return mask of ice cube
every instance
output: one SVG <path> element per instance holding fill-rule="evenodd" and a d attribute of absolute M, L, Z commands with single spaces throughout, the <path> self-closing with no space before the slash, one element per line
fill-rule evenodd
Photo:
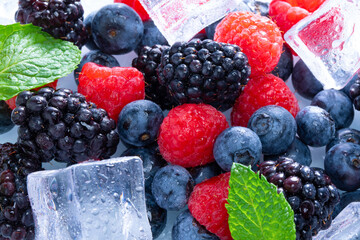
<path fill-rule="evenodd" d="M 335 88 L 336 89 L 341 89 L 350 81 L 353 76 L 360 68 L 360 26 L 359 22 L 360 10 L 360 0 L 328 0 L 316 11 L 311 15 L 301 20 L 288 31 L 284 36 L 286 41 L 305 63 L 309 68 L 317 79 L 323 84 L 325 89 Z"/>
<path fill-rule="evenodd" d="M 18 7 L 18 1 L 10 0 L 1 0 L 0 9 L 0 24 L 3 25 L 15 23 L 15 13 Z"/>
<path fill-rule="evenodd" d="M 108 160 L 77 164 L 64 169 L 43 171 L 33 173 L 28 176 L 28 192 L 34 215 L 36 240 L 86 240 L 90 239 L 95 240 L 148 240 L 152 239 L 151 230 L 146 211 L 144 187 L 143 166 L 139 157 L 123 157 Z"/>
<path fill-rule="evenodd" d="M 240 0 L 139 0 L 160 31 L 171 45 L 177 41 L 188 41 L 196 34 L 203 29 L 214 22 L 215 22 L 223 17 L 232 10 L 238 7 L 239 4 L 245 4 Z"/>
<path fill-rule="evenodd" d="M 320 231 L 316 237 L 313 237 L 313 240 L 326 240 L 330 239 L 335 240 L 355 240 L 360 239 L 360 202 L 353 202 L 341 211 L 333 221 L 330 227 L 326 230 Z"/>

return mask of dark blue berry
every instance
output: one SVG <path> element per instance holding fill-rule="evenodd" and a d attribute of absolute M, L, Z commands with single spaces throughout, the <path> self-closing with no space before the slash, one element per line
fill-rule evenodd
<path fill-rule="evenodd" d="M 168 45 L 168 43 L 166 39 L 159 30 L 156 26 L 152 20 L 148 20 L 144 22 L 143 21 L 144 31 L 143 36 L 136 50 L 137 50 L 138 54 L 139 52 L 143 46 L 147 46 L 151 47 L 155 45 Z"/>
<path fill-rule="evenodd" d="M 360 131 L 350 128 L 346 128 L 336 131 L 335 136 L 335 138 L 326 146 L 326 150 L 327 152 L 330 148 L 339 143 L 352 142 L 350 143 L 360 144 Z"/>
<path fill-rule="evenodd" d="M 81 71 L 83 67 L 86 63 L 91 62 L 104 66 L 112 68 L 113 67 L 119 67 L 120 65 L 118 61 L 114 57 L 99 50 L 94 50 L 85 54 L 82 59 L 76 70 L 74 72 L 74 76 L 76 84 L 79 84 L 79 76 Z"/>
<path fill-rule="evenodd" d="M 167 210 L 162 208 L 157 205 L 155 200 L 153 196 L 150 191 L 146 191 L 146 204 L 147 212 L 151 228 L 152 234 L 154 239 L 158 237 L 166 227 L 167 211 Z"/>
<path fill-rule="evenodd" d="M 179 210 L 186 206 L 188 200 L 193 189 L 194 185 L 194 181 L 192 177 L 188 171 L 184 168 L 180 166 L 174 165 L 168 165 L 158 170 L 153 179 L 151 188 L 152 192 L 157 204 L 161 207 L 168 210 Z"/>
<path fill-rule="evenodd" d="M 273 155 L 282 153 L 286 151 L 295 139 L 296 131 L 296 123 L 294 117 L 287 110 L 282 107 L 273 105 L 269 105 L 261 108 L 256 111 L 251 117 L 248 123 L 248 127 L 256 133 L 259 137 L 262 144 L 262 150 L 263 154 Z"/>
<path fill-rule="evenodd" d="M 151 101 L 147 100 L 139 100 L 131 102 L 124 107 L 119 115 L 118 124 L 118 130 L 120 137 L 122 141 L 134 146 L 139 146 L 139 147 L 148 145 L 152 143 L 157 139 L 159 131 L 160 125 L 164 118 L 163 113 L 161 109 L 158 105 Z"/>
<path fill-rule="evenodd" d="M 98 49 L 98 48 L 93 39 L 92 35 L 92 31 L 91 27 L 93 18 L 97 12 L 98 11 L 95 11 L 88 14 L 83 23 L 84 23 L 85 28 L 87 31 L 89 37 L 87 43 L 86 42 L 86 47 L 91 50 L 95 50 Z"/>
<path fill-rule="evenodd" d="M 9 131 L 14 127 L 14 123 L 11 120 L 11 115 L 12 111 L 6 103 L 5 101 L 0 101 L 0 135 Z"/>
<path fill-rule="evenodd" d="M 98 11 L 93 18 L 91 27 L 92 29 L 92 34 L 94 41 L 101 51 L 110 54 L 122 54 L 127 53 L 135 49 L 140 42 L 143 35 L 144 27 L 139 15 L 130 7 L 122 3 L 117 3 L 111 4 L 105 6 Z"/>
<path fill-rule="evenodd" d="M 285 44 L 283 46 L 283 50 L 279 61 L 275 68 L 274 69 L 271 73 L 276 76 L 277 76 L 285 81 L 289 78 L 293 70 L 293 56 L 290 48 Z"/>
<path fill-rule="evenodd" d="M 354 111 L 352 102 L 350 98 L 346 94 L 341 91 L 331 89 L 327 90 L 324 90 L 315 95 L 315 96 L 312 100 L 311 105 L 320 107 L 324 109 L 329 112 L 332 118 L 335 122 L 335 127 L 338 129 L 344 128 L 350 126 L 353 120 L 354 116 Z"/>
<path fill-rule="evenodd" d="M 307 106 L 298 112 L 296 116 L 297 130 L 298 135 L 303 142 L 309 146 L 318 147 L 324 146 L 330 142 L 334 138 L 335 134 L 335 121 L 332 119 L 330 114 L 325 110 L 319 107 L 315 106 Z"/>
<path fill-rule="evenodd" d="M 219 240 L 219 238 L 215 235 L 210 232 L 203 226 L 199 224 L 196 220 L 191 214 L 189 210 L 184 210 L 184 211 L 180 213 L 177 217 L 172 229 L 172 240 L 183 240 L 187 239 L 196 240 Z"/>
<path fill-rule="evenodd" d="M 262 149 L 262 145 L 260 140 L 256 133 L 249 129 L 244 127 L 232 127 L 223 131 L 217 138 L 214 144 L 213 152 L 215 160 L 221 168 L 225 171 L 230 171 L 233 163 L 240 163 L 244 165 L 249 165 L 253 167 L 260 161 Z"/>
<path fill-rule="evenodd" d="M 201 166 L 190 168 L 188 170 L 189 172 L 192 176 L 194 180 L 195 184 L 198 184 L 213 177 L 218 175 L 222 173 L 222 169 L 220 167 L 216 162 L 214 162 Z"/>
<path fill-rule="evenodd" d="M 360 187 L 360 145 L 352 143 L 341 143 L 334 146 L 326 153 L 324 165 L 325 167 L 325 171 L 337 188 L 346 191 L 354 191 Z"/>
<path fill-rule="evenodd" d="M 350 192 L 345 192 L 341 194 L 339 204 L 336 205 L 332 214 L 333 219 L 334 218 L 348 205 L 353 202 L 360 202 L 360 190 L 356 190 L 358 191 Z"/>

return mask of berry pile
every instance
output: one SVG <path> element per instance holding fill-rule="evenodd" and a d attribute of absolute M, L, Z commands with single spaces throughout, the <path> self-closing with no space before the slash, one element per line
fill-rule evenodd
<path fill-rule="evenodd" d="M 26 186 L 26 179 L 27 175 L 35 171 L 41 170 L 41 163 L 34 159 L 32 159 L 25 155 L 18 149 L 17 144 L 6 143 L 4 144 L 0 144 L 0 204 L 1 208 L 0 227 L 0 239 L 24 239 L 31 240 L 35 238 L 34 227 L 34 223 Z"/>
<path fill-rule="evenodd" d="M 161 58 L 161 62 L 157 70 L 160 84 L 167 88 L 168 94 L 176 104 L 193 103 L 204 103 L 209 104 L 222 111 L 229 109 L 232 106 L 249 79 L 250 69 L 246 55 L 242 52 L 238 46 L 234 45 L 221 43 L 210 40 L 204 40 L 194 39 L 186 43 L 177 42 L 168 49 L 164 50 Z"/>
<path fill-rule="evenodd" d="M 54 159 L 60 162 L 66 162 L 71 164 L 91 159 L 106 159 L 115 153 L 119 140 L 118 134 L 115 130 L 115 121 L 109 118 L 105 110 L 96 108 L 95 104 L 86 101 L 85 97 L 78 93 L 73 93 L 68 89 L 61 89 L 55 90 L 51 88 L 43 88 L 36 92 L 25 91 L 19 94 L 16 100 L 17 107 L 12 111 L 12 121 L 16 124 L 20 126 L 18 140 L 19 147 L 27 154 L 36 159 L 40 159 L 44 162 Z"/>
<path fill-rule="evenodd" d="M 320 231 L 328 228 L 332 221 L 332 213 L 335 206 L 340 201 L 340 195 L 336 188 L 332 185 L 329 177 L 320 169 L 316 169 L 301 165 L 292 159 L 284 157 L 276 161 L 265 161 L 259 165 L 259 172 L 271 183 L 275 184 L 278 188 L 278 192 L 283 192 L 287 200 L 294 211 L 294 220 L 296 225 L 297 239 L 310 239 Z"/>
<path fill-rule="evenodd" d="M 43 0 L 19 0 L 19 8 L 15 16 L 16 21 L 22 24 L 31 23 L 42 28 L 46 32 L 56 38 L 58 38 L 72 42 L 80 48 L 87 42 L 88 34 L 83 23 L 83 18 L 84 10 L 79 0 L 53 0 L 49 1 Z"/>

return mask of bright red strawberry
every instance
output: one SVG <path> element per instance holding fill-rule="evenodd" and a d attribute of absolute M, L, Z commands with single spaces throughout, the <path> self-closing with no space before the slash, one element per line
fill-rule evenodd
<path fill-rule="evenodd" d="M 214 161 L 213 151 L 213 147 L 216 137 L 229 126 L 224 115 L 213 107 L 205 104 L 184 104 L 172 109 L 165 118 L 161 124 L 158 142 L 160 152 L 164 159 L 170 163 L 186 167 L 193 167 L 206 164 L 210 162 Z"/>
<path fill-rule="evenodd" d="M 142 21 L 146 21 L 150 19 L 149 15 L 148 14 L 139 1 L 140 0 L 114 0 L 115 3 L 123 3 L 129 6 L 135 10 L 139 15 L 142 20 Z"/>
<path fill-rule="evenodd" d="M 59 80 L 55 80 L 55 81 L 45 85 L 44 86 L 33 89 L 35 91 L 36 91 L 44 87 L 50 87 L 54 89 L 56 89 L 58 81 Z M 6 100 L 7 105 L 8 104 L 11 109 L 14 109 L 16 106 L 16 97 L 18 96 L 14 96 L 13 98 Z"/>
<path fill-rule="evenodd" d="M 299 21 L 309 15 L 319 7 L 325 0 L 317 0 L 313 1 L 305 0 L 273 0 L 269 6 L 269 15 L 280 28 L 283 34 L 284 34 L 294 25 Z"/>
<path fill-rule="evenodd" d="M 260 108 L 264 106 L 271 105 L 277 105 L 285 108 L 295 117 L 299 109 L 298 101 L 295 96 L 291 91 L 283 80 L 271 74 L 265 74 L 263 75 L 257 76 L 250 79 L 248 83 L 239 97 L 236 101 L 231 114 L 231 121 L 233 126 L 242 126 L 246 127 L 249 120 L 253 113 Z"/>
<path fill-rule="evenodd" d="M 193 216 L 201 225 L 205 226 L 207 230 L 215 234 L 222 240 L 230 240 L 232 239 L 228 223 L 228 214 L 225 205 L 227 202 L 229 183 L 230 176 L 230 172 L 225 173 L 209 179 L 201 183 L 196 185 L 194 189 L 189 198 L 188 205 L 189 210 Z"/>
<path fill-rule="evenodd" d="M 140 100 L 145 98 L 145 84 L 143 74 L 135 68 L 130 67 L 126 68 L 122 67 L 118 67 L 110 68 L 101 66 L 91 62 L 88 62 L 83 67 L 79 79 L 78 92 L 84 95 L 88 101 L 94 102 L 98 108 L 102 108 L 106 110 L 111 118 L 117 121 L 119 114 L 124 106 L 129 103 L 136 100 Z"/>
<path fill-rule="evenodd" d="M 215 32 L 214 40 L 216 41 L 238 45 L 248 58 L 251 69 L 251 77 L 265 72 L 266 73 L 271 72 L 277 64 L 280 58 L 282 51 L 283 40 L 278 26 L 268 18 L 249 12 L 234 12 L 227 15 L 218 25 Z"/>

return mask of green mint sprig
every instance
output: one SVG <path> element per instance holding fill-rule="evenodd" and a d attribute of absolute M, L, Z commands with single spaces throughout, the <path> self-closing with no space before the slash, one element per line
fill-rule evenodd
<path fill-rule="evenodd" d="M 246 240 L 275 240 L 287 240 L 296 239 L 296 233 L 294 221 L 294 213 L 283 194 L 278 194 L 276 186 L 267 182 L 265 177 L 261 177 L 249 168 L 240 164 L 234 163 L 231 170 L 231 175 L 229 183 L 230 189 L 229 188 L 228 203 L 226 206 L 229 216 L 229 225 L 232 236 L 235 240 L 245 239 Z"/>
<path fill-rule="evenodd" d="M 80 62 L 81 58 L 81 51 L 72 43 L 59 39 L 55 39 L 47 33 L 43 32 L 40 27 L 35 26 L 31 24 L 23 25 L 17 23 L 10 25 L 0 25 L 0 100 L 6 100 L 25 90 L 31 89 L 45 85 L 69 74 L 75 69 Z"/>

